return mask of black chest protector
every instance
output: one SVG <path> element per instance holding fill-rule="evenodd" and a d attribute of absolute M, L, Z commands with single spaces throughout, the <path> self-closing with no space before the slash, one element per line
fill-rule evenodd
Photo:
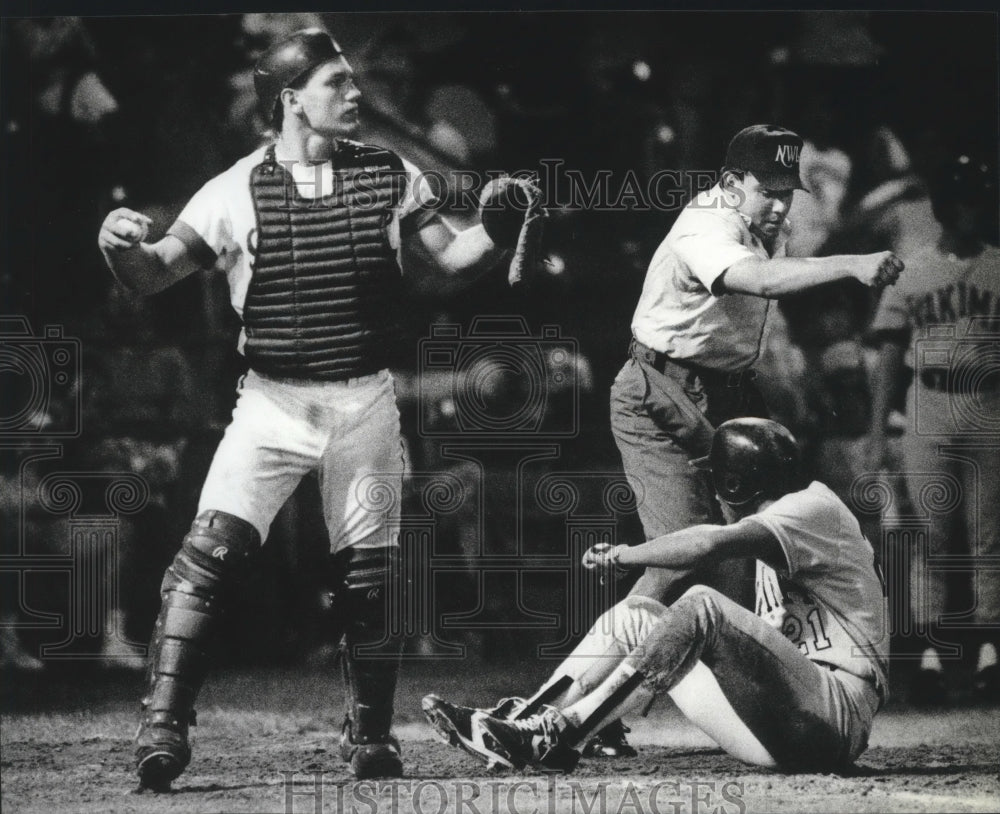
<path fill-rule="evenodd" d="M 274 145 L 269 147 L 261 164 L 253 168 L 249 183 L 258 226 L 253 271 L 242 313 L 247 340 L 243 349 L 251 367 L 263 373 L 292 378 L 339 380 L 370 374 L 386 367 L 399 336 L 399 309 L 402 281 L 396 253 L 389 241 L 389 225 L 406 188 L 407 176 L 401 159 L 390 150 L 342 141 L 333 159 L 334 188 L 315 200 L 300 196 L 290 172 L 275 160 Z"/>

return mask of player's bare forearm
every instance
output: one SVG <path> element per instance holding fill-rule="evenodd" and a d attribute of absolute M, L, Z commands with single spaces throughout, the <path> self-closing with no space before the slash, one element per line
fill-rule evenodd
<path fill-rule="evenodd" d="M 891 251 L 865 255 L 841 255 L 819 258 L 777 258 L 766 260 L 759 258 L 747 258 L 736 263 L 724 272 L 717 285 L 726 293 L 740 293 L 769 298 L 777 298 L 798 293 L 822 284 L 853 278 L 870 287 L 881 287 L 894 283 L 904 265 Z"/>
<path fill-rule="evenodd" d="M 758 559 L 779 566 L 784 566 L 784 555 L 779 541 L 767 527 L 760 523 L 745 519 L 728 526 L 704 524 L 677 531 L 636 546 L 599 544 L 586 551 L 583 563 L 586 568 L 611 568 L 620 572 L 633 568 L 650 567 L 681 571 L 733 558 L 745 558 Z"/>
<path fill-rule="evenodd" d="M 153 294 L 165 289 L 175 281 L 168 274 L 166 268 L 153 247 L 148 244 L 140 244 L 125 250 L 104 252 L 105 261 L 118 282 L 136 294 L 145 295 Z"/>
<path fill-rule="evenodd" d="M 481 224 L 476 225 L 463 230 L 457 230 L 445 219 L 439 217 L 434 219 L 418 232 L 422 245 L 430 253 L 441 268 L 449 273 L 458 274 L 481 272 L 495 264 L 503 253 L 492 241 Z"/>
<path fill-rule="evenodd" d="M 618 553 L 618 564 L 627 567 L 654 567 L 672 569 L 690 569 L 703 562 L 711 556 L 715 548 L 717 532 L 724 527 L 705 524 L 695 526 L 665 535 L 639 545 L 629 547 L 621 546 Z"/>
<path fill-rule="evenodd" d="M 443 261 L 446 268 L 456 273 L 471 271 L 481 271 L 495 264 L 504 252 L 492 242 L 481 223 L 464 230 L 458 232 L 445 253 Z"/>
<path fill-rule="evenodd" d="M 154 244 L 144 242 L 152 221 L 142 213 L 123 207 L 109 213 L 102 225 L 98 237 L 98 246 L 111 272 L 122 285 L 137 294 L 146 295 L 162 291 L 198 268 L 183 242 L 170 234 Z"/>

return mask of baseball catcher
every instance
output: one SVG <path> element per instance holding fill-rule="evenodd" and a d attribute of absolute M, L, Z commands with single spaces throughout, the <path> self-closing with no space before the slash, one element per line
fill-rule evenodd
<path fill-rule="evenodd" d="M 413 239 L 447 271 L 476 273 L 497 264 L 505 251 L 533 245 L 539 222 L 537 203 L 529 200 L 510 246 L 496 246 L 481 223 L 459 232 L 437 214 L 434 195 L 418 169 L 388 149 L 357 142 L 360 92 L 340 47 L 326 31 L 309 28 L 275 44 L 259 58 L 254 79 L 261 112 L 278 136 L 202 186 L 161 241 L 146 243 L 150 218 L 129 209 L 116 209 L 105 220 L 97 241 L 114 275 L 129 289 L 144 294 L 160 291 L 199 269 L 217 269 L 227 275 L 233 307 L 243 322 L 238 346 L 249 362 L 232 420 L 216 452 L 201 495 L 197 515 L 162 583 L 162 606 L 154 631 L 136 746 L 136 767 L 142 786 L 163 790 L 184 771 L 191 758 L 189 730 L 221 613 L 248 574 L 277 512 L 305 474 L 318 473 L 330 546 L 329 574 L 338 634 L 343 632 L 347 701 L 340 752 L 358 778 L 399 776 L 402 772 L 400 745 L 390 730 L 401 641 L 386 613 L 398 578 L 398 520 L 405 463 L 389 359 L 400 334 L 402 244 Z"/>

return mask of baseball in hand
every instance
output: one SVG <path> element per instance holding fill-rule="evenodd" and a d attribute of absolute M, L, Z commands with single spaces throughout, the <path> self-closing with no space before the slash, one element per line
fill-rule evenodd
<path fill-rule="evenodd" d="M 148 235 L 149 229 L 145 224 L 136 222 L 127 218 L 123 217 L 118 219 L 115 225 L 115 232 L 124 239 L 138 243 L 144 241 Z"/>

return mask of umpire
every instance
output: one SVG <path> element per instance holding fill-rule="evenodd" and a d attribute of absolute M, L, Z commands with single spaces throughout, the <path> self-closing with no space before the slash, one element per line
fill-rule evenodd
<path fill-rule="evenodd" d="M 687 461 L 707 454 L 715 426 L 736 416 L 767 416 L 767 409 L 754 382 L 753 362 L 757 359 L 771 300 L 836 280 L 852 277 L 873 288 L 895 282 L 904 264 L 890 252 L 817 258 L 791 258 L 784 255 L 791 227 L 787 219 L 794 189 L 803 189 L 798 171 L 803 140 L 788 129 L 762 124 L 745 127 L 730 142 L 718 184 L 689 201 L 652 258 L 631 326 L 633 335 L 628 358 L 611 389 L 611 424 L 627 477 L 637 495 L 639 514 L 647 540 L 696 524 L 717 521 L 718 514 L 708 482 Z M 666 602 L 679 593 L 683 574 L 648 567 L 632 591 Z M 717 574 L 714 582 L 735 599 L 745 599 L 738 574 Z"/>
<path fill-rule="evenodd" d="M 401 641 L 387 622 L 388 595 L 398 577 L 398 520 L 404 462 L 392 376 L 387 369 L 389 350 L 399 338 L 394 314 L 401 308 L 401 244 L 414 238 L 449 272 L 486 267 L 500 254 L 480 224 L 458 233 L 433 212 L 434 197 L 417 169 L 387 149 L 351 141 L 359 127 L 359 89 L 340 47 L 325 31 L 309 28 L 275 44 L 260 58 L 254 73 L 260 108 L 278 136 L 207 183 L 191 199 L 165 237 L 153 244 L 143 242 L 150 220 L 132 209 L 115 209 L 104 221 L 98 243 L 114 275 L 135 293 L 156 293 L 199 269 L 218 269 L 227 275 L 233 307 L 243 320 L 239 348 L 249 362 L 232 420 L 215 455 L 200 498 L 197 516 L 162 583 L 162 606 L 154 631 L 136 746 L 136 765 L 142 786 L 163 790 L 184 770 L 192 757 L 187 735 L 220 613 L 253 564 L 275 514 L 306 473 L 318 473 L 330 543 L 330 585 L 346 645 L 344 655 L 348 701 L 340 751 L 358 778 L 401 776 L 400 746 L 390 732 Z"/>

